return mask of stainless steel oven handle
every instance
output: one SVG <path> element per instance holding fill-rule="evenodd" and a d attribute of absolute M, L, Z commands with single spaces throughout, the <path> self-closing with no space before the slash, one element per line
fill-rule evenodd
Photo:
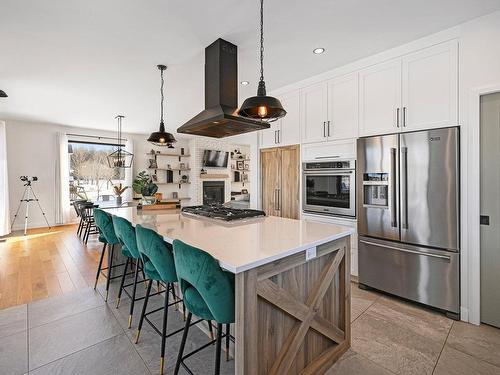
<path fill-rule="evenodd" d="M 315 159 L 327 159 L 338 158 L 341 156 L 337 155 L 332 155 L 334 156 L 323 156 L 315 157 Z"/>
<path fill-rule="evenodd" d="M 358 240 L 362 243 L 369 245 L 377 246 L 394 250 L 403 252 L 408 253 L 426 256 L 442 259 L 444 259 L 448 261 L 451 261 L 451 257 L 449 256 L 442 255 L 430 253 L 425 253 L 417 251 L 406 249 L 391 246 L 374 242 L 372 242 L 364 240 Z"/>
<path fill-rule="evenodd" d="M 355 172 L 352 170 L 334 170 L 308 169 L 303 172 L 306 175 L 316 175 L 320 176 L 327 175 L 337 175 L 352 174 Z"/>

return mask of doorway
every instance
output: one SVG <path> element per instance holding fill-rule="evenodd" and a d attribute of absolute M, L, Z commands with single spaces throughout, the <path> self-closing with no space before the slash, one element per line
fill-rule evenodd
<path fill-rule="evenodd" d="M 500 328 L 500 205 L 500 92 L 481 96 L 480 101 L 480 171 L 481 175 L 480 182 L 480 209 L 481 214 L 480 221 L 481 282 L 481 322 Z"/>

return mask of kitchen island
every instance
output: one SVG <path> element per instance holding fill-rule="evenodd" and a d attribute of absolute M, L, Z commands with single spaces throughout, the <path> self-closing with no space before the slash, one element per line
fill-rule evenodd
<path fill-rule="evenodd" d="M 336 225 L 270 216 L 239 221 L 228 224 L 205 218 L 195 218 L 179 213 L 141 211 L 131 207 L 105 210 L 112 214 L 126 218 L 134 225 L 140 224 L 156 231 L 169 243 L 177 239 L 208 252 L 218 261 L 222 268 L 235 274 L 236 321 L 235 326 L 235 370 L 237 375 L 278 374 L 321 374 L 327 371 L 333 364 L 350 346 L 350 239 L 353 229 Z"/>

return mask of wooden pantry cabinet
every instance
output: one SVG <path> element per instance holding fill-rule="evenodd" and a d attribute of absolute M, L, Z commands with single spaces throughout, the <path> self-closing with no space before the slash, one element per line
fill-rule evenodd
<path fill-rule="evenodd" d="M 300 145 L 289 146 L 262 149 L 260 157 L 261 162 L 262 198 L 262 208 L 267 215 L 298 219 L 299 217 L 299 195 L 300 173 Z"/>

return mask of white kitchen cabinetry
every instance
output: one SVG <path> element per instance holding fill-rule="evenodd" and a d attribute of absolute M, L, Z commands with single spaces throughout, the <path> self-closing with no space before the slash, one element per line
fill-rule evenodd
<path fill-rule="evenodd" d="M 261 131 L 261 148 L 267 148 L 271 147 L 292 145 L 296 144 L 300 144 L 300 119 L 299 114 L 300 110 L 299 99 L 299 92 L 298 90 L 279 96 L 278 97 L 287 113 L 284 117 L 274 122 L 270 123 L 271 127 L 268 129 Z"/>
<path fill-rule="evenodd" d="M 321 142 L 302 145 L 302 161 L 308 161 L 333 160 L 338 159 L 352 159 L 356 158 L 356 139 L 352 138 L 351 139 L 339 140 L 328 142 Z"/>
<path fill-rule="evenodd" d="M 399 131 L 400 112 L 401 110 L 401 59 L 396 59 L 362 70 L 359 74 L 360 85 L 359 112 L 360 117 L 359 124 L 359 135 L 361 136 L 385 134 Z"/>
<path fill-rule="evenodd" d="M 450 42 L 431 47 L 403 57 L 402 64 L 402 130 L 405 131 L 454 126 L 458 125 L 458 47 L 457 42 Z"/>
<path fill-rule="evenodd" d="M 301 91 L 301 112 L 302 142 L 308 143 L 343 139 L 356 137 L 358 133 L 358 75 L 356 73 L 338 77 L 306 88 Z"/>
<path fill-rule="evenodd" d="M 328 108 L 328 115 L 327 132 L 328 140 L 335 140 L 353 138 L 357 137 L 358 133 L 358 73 L 347 75 L 332 79 L 327 82 Z"/>
<path fill-rule="evenodd" d="M 384 63 L 379 64 L 363 70 L 359 73 L 360 81 L 359 135 L 363 136 L 453 126 L 458 124 L 458 45 L 456 41 L 452 41 L 433 46 Z"/>
<path fill-rule="evenodd" d="M 322 141 L 326 140 L 327 136 L 327 129 L 326 131 L 328 113 L 327 96 L 327 86 L 326 82 L 321 82 L 321 83 L 301 89 L 301 116 L 302 142 L 306 143 Z"/>

